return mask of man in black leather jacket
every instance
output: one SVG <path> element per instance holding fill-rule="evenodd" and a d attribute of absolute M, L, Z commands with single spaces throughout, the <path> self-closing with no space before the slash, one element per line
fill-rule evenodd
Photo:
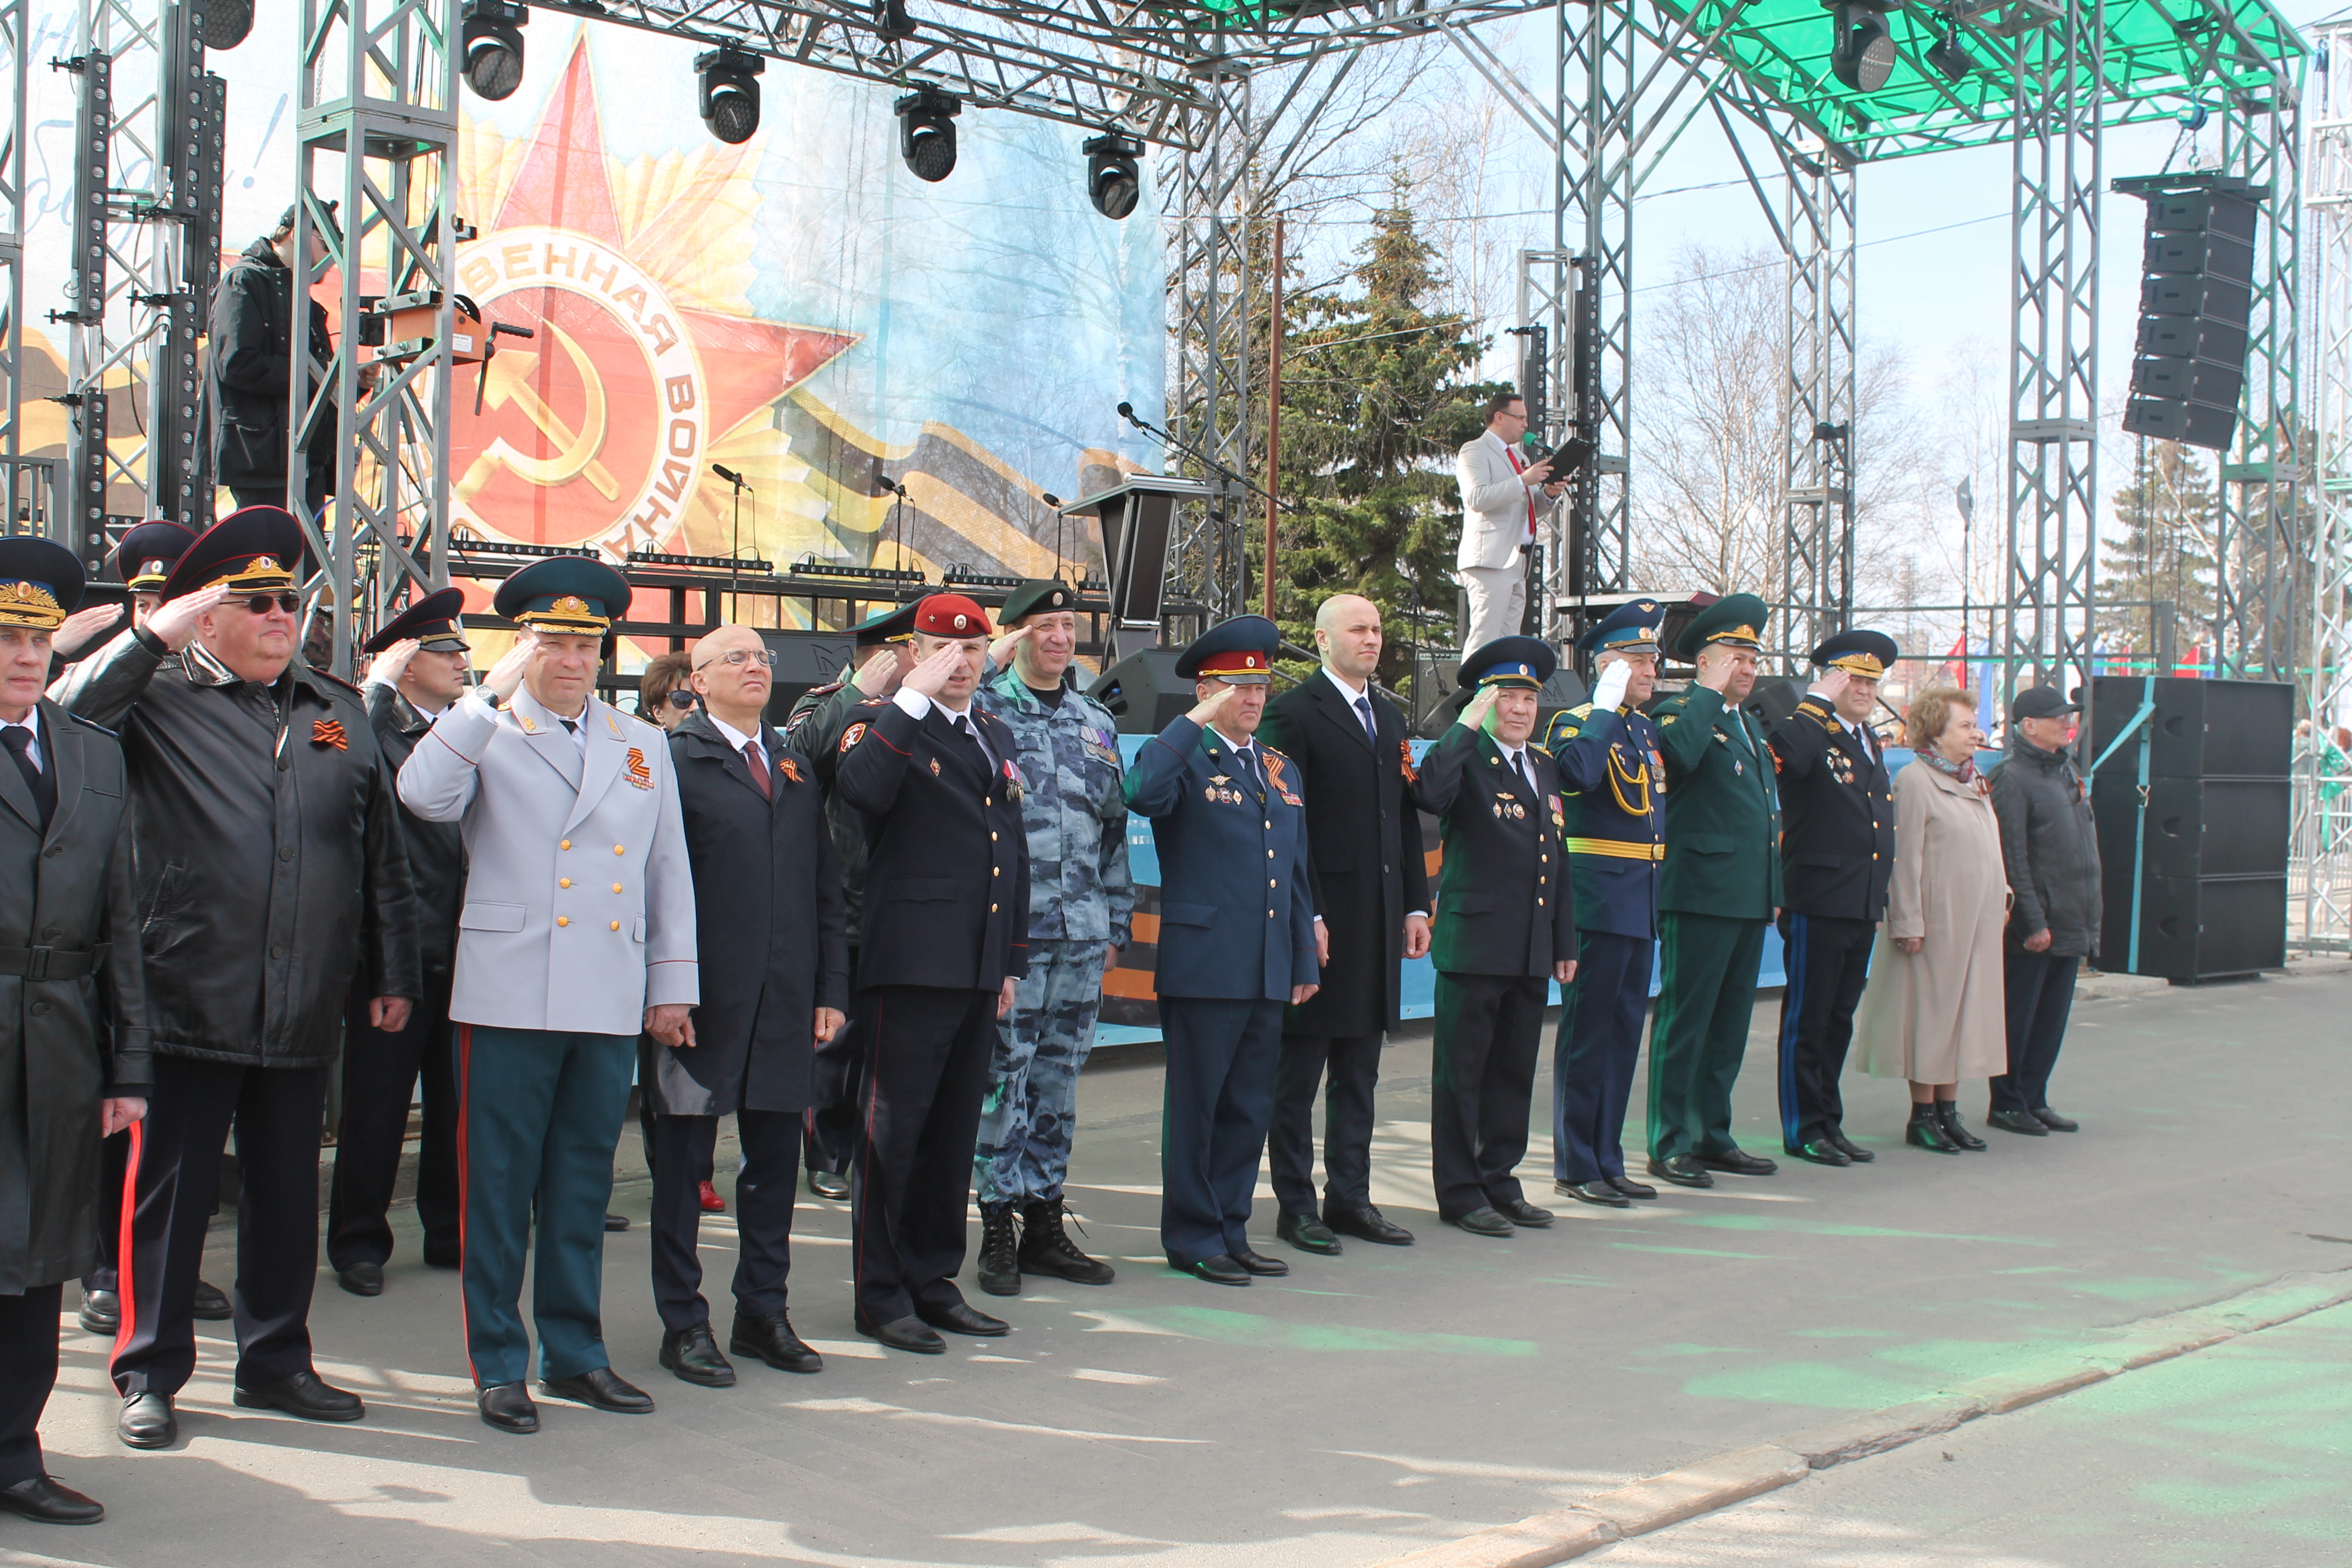
<path fill-rule="evenodd" d="M 132 1447 L 163 1447 L 177 1436 L 173 1399 L 195 1365 L 191 1297 L 216 1194 L 219 1158 L 233 1122 L 240 1158 L 236 1403 L 320 1420 L 354 1420 L 365 1414 L 358 1398 L 323 1384 L 312 1370 L 307 1320 L 318 1258 L 317 1167 L 326 1074 L 341 1045 L 344 1003 L 353 984 L 364 986 L 374 1027 L 399 1029 L 420 989 L 414 908 L 394 784 L 356 689 L 306 667 L 294 652 L 300 526 L 282 510 L 257 506 L 218 522 L 173 567 L 154 616 L 75 668 L 58 697 L 69 712 L 121 730 L 133 805 L 146 980 L 154 1028 L 154 1095 L 134 1141 L 127 1184 L 132 1243 L 120 1261 L 123 1323 L 111 1370 L 124 1401 L 118 1434 Z"/>
<path fill-rule="evenodd" d="M 293 298 L 306 271 L 293 258 L 294 209 L 289 206 L 270 236 L 255 239 L 223 274 L 211 303 L 207 370 L 213 453 L 220 483 L 231 489 L 240 505 L 282 505 L 286 500 L 289 389 L 296 358 L 291 330 Z M 304 492 L 310 512 L 316 514 L 328 493 L 340 423 L 331 418 L 306 445 L 307 478 Z M 309 300 L 308 352 L 322 364 L 331 359 L 333 349 L 324 306 Z M 325 245 L 313 228 L 308 260 L 313 266 L 325 256 Z"/>
<path fill-rule="evenodd" d="M 415 1184 L 415 1210 L 424 1231 L 423 1259 L 433 1268 L 458 1268 L 461 1205 L 456 1132 L 458 1118 L 454 1027 L 449 1019 L 455 945 L 468 861 L 459 825 L 418 817 L 403 806 L 400 816 L 415 893 L 423 994 L 402 1030 L 385 1031 L 369 1026 L 371 994 L 363 984 L 352 991 L 346 1025 L 341 1115 L 327 1225 L 327 1258 L 343 1289 L 366 1298 L 381 1294 L 394 1243 L 387 1215 L 398 1173 L 413 1091 L 422 1083 L 422 1128 Z M 461 623 L 463 591 L 452 587 L 425 596 L 383 626 L 363 650 L 374 657 L 361 689 L 387 769 L 394 775 L 437 716 L 466 691 L 470 656 Z"/>

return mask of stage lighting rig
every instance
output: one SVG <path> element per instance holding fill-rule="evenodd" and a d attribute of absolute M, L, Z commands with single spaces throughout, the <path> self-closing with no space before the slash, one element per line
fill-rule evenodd
<path fill-rule="evenodd" d="M 508 99 L 518 89 L 523 75 L 524 49 L 520 28 L 529 23 L 529 8 L 511 0 L 467 0 L 462 11 L 464 61 L 463 74 L 468 86 L 478 97 L 494 101 Z"/>
<path fill-rule="evenodd" d="M 1088 157 L 1087 191 L 1092 205 L 1104 216 L 1114 220 L 1126 218 L 1134 209 L 1140 195 L 1139 145 L 1116 132 L 1109 132 L 1084 142 L 1082 150 Z"/>
<path fill-rule="evenodd" d="M 1924 58 L 1928 65 L 1952 82 L 1961 81 L 1979 68 L 1979 63 L 1962 45 L 1957 25 L 1948 22 L 1940 38 L 1926 51 Z"/>
<path fill-rule="evenodd" d="M 742 143 L 755 134 L 760 124 L 761 97 L 757 78 L 764 71 L 764 58 L 730 45 L 697 57 L 694 62 L 699 83 L 699 113 L 716 139 L 731 145 Z"/>
<path fill-rule="evenodd" d="M 1848 88 L 1862 92 L 1874 92 L 1886 85 L 1898 57 L 1885 18 L 1886 0 L 1822 0 L 1832 12 L 1837 35 L 1831 67 L 1837 79 Z"/>
<path fill-rule="evenodd" d="M 963 107 L 960 98 L 930 88 L 898 99 L 893 106 L 901 124 L 901 154 L 908 168 L 919 178 L 931 184 L 944 180 L 955 168 L 958 142 L 953 121 Z"/>
<path fill-rule="evenodd" d="M 214 51 L 231 49 L 242 43 L 249 35 L 254 22 L 254 0 L 204 0 L 195 16 L 198 34 L 205 48 Z"/>

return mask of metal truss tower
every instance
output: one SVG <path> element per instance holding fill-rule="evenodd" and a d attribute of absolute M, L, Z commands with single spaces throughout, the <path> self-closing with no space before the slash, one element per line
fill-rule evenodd
<path fill-rule="evenodd" d="M 2309 439 L 2297 394 L 2301 346 L 2299 257 L 2303 164 L 2299 127 L 2302 85 L 2283 61 L 2273 91 L 2231 95 L 2221 115 L 2221 171 L 2270 187 L 2258 218 L 2245 387 L 2234 443 L 2221 464 L 2216 550 L 2217 610 L 2214 639 L 2219 670 L 2241 678 L 2295 680 L 2303 665 L 2304 597 L 2310 592 Z"/>
<path fill-rule="evenodd" d="M 55 526 L 49 484 L 37 481 L 22 458 L 20 432 L 23 344 L 25 201 L 29 0 L 0 0 L 0 89 L 7 93 L 6 120 L 0 122 L 0 482 L 5 482 L 5 521 L 0 522 L 0 531 L 48 531 Z"/>
<path fill-rule="evenodd" d="M 457 0 L 303 0 L 299 44 L 299 189 L 295 236 L 298 256 L 315 239 L 325 250 L 309 280 L 337 279 L 341 329 L 326 363 L 304 353 L 289 390 L 288 508 L 302 519 L 322 575 L 313 585 L 311 613 L 331 616 L 336 674 L 351 675 L 354 645 L 412 582 L 428 589 L 446 585 L 454 269 L 460 232 L 455 208 L 460 32 Z M 336 428 L 330 507 L 312 520 L 303 495 L 312 434 Z M 379 295 L 394 338 L 381 356 L 362 340 Z"/>
<path fill-rule="evenodd" d="M 2097 486 L 2098 246 L 2101 213 L 2105 0 L 2076 0 L 2018 37 L 2015 68 L 2019 81 L 2012 133 L 2014 175 L 2011 260 L 2012 337 L 2007 532 L 2010 561 L 2000 640 L 2004 699 L 2029 674 L 2033 681 L 2089 691 L 2097 524 L 2103 503 Z"/>
<path fill-rule="evenodd" d="M 1784 242 L 1788 256 L 1787 375 L 1783 394 L 1783 524 L 1780 592 L 1787 605 L 1775 639 L 1786 648 L 1787 673 L 1801 674 L 1808 651 L 1850 625 L 1854 598 L 1855 545 L 1854 450 L 1865 433 L 1855 430 L 1855 278 L 1856 177 L 1842 151 L 1815 141 L 1810 151 L 1792 137 L 1773 140 L 1782 162 L 1786 185 Z"/>
<path fill-rule="evenodd" d="M 2315 247 L 2312 294 L 2315 355 L 2310 496 L 2315 507 L 2308 564 L 2311 574 L 2306 689 L 2309 715 L 2318 734 L 2352 721 L 2352 15 L 2323 26 L 2319 41 L 2321 67 L 2311 98 L 2308 185 L 2305 194 Z M 2330 806 L 2323 795 L 2322 746 L 2311 744 L 2297 748 L 2291 893 L 2299 924 L 2298 944 L 2307 949 L 2352 947 L 2352 813 Z"/>
<path fill-rule="evenodd" d="M 1250 331 L 1253 142 L 1251 79 L 1245 67 L 1209 67 L 1199 84 L 1205 100 L 1174 159 L 1173 277 L 1175 404 L 1169 411 L 1169 432 L 1181 443 L 1238 472 L 1248 472 L 1250 411 Z M 1247 595 L 1241 522 L 1246 496 L 1205 469 L 1199 474 L 1214 490 L 1211 500 L 1184 513 L 1166 568 L 1169 596 L 1200 603 L 1211 621 L 1240 613 Z M 1171 450 L 1167 468 L 1202 466 Z"/>

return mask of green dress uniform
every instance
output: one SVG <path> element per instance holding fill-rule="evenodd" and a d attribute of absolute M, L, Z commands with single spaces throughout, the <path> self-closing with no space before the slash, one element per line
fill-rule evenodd
<path fill-rule="evenodd" d="M 1694 684 L 1656 709 L 1667 782 L 1660 909 L 1662 987 L 1653 1035 L 1648 1107 L 1652 1173 L 1684 1184 L 1711 1184 L 1706 1167 L 1767 1173 L 1772 1163 L 1740 1152 L 1731 1135 L 1731 1094 L 1746 1049 L 1765 929 L 1782 901 L 1778 791 L 1770 750 L 1757 721 L 1710 689 Z M 1676 653 L 1689 659 L 1708 641 L 1754 647 L 1767 611 L 1754 595 L 1734 594 L 1707 607 L 1685 630 Z"/>

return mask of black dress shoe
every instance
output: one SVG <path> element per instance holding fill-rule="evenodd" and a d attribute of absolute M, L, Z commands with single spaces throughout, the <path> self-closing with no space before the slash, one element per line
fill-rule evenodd
<path fill-rule="evenodd" d="M 1524 1228 L 1542 1228 L 1551 1226 L 1557 1217 L 1553 1211 L 1542 1208 L 1522 1198 L 1505 1200 L 1495 1205 L 1496 1209 L 1514 1225 Z"/>
<path fill-rule="evenodd" d="M 1289 1265 L 1285 1261 L 1260 1254 L 1244 1245 L 1232 1250 L 1229 1255 L 1239 1267 L 1252 1276 L 1265 1277 L 1286 1277 L 1289 1271 Z"/>
<path fill-rule="evenodd" d="M 1850 1162 L 1856 1163 L 1865 1163 L 1874 1161 L 1874 1152 L 1855 1143 L 1845 1136 L 1841 1130 L 1832 1130 L 1826 1136 L 1827 1140 L 1847 1157 Z"/>
<path fill-rule="evenodd" d="M 1793 1156 L 1821 1165 L 1837 1167 L 1850 1166 L 1853 1163 L 1850 1157 L 1826 1139 L 1816 1139 L 1787 1151 Z"/>
<path fill-rule="evenodd" d="M 363 1261 L 338 1270 L 336 1276 L 338 1284 L 348 1292 L 362 1297 L 381 1296 L 383 1287 L 383 1276 L 381 1265 L 373 1262 Z"/>
<path fill-rule="evenodd" d="M 734 1386 L 737 1380 L 735 1369 L 718 1350 L 709 1324 L 706 1321 L 688 1329 L 665 1331 L 657 1358 L 659 1364 L 682 1381 L 700 1386 L 720 1388 Z"/>
<path fill-rule="evenodd" d="M 604 1228 L 607 1233 L 615 1233 L 629 1230 L 631 1222 L 628 1217 L 608 1213 L 604 1215 Z"/>
<path fill-rule="evenodd" d="M 1719 1153 L 1700 1153 L 1696 1156 L 1700 1164 L 1711 1170 L 1754 1176 L 1769 1175 L 1777 1172 L 1778 1167 L 1775 1162 L 1737 1148 Z"/>
<path fill-rule="evenodd" d="M 779 1370 L 800 1373 L 814 1373 L 823 1371 L 823 1357 L 796 1335 L 785 1313 L 762 1316 L 738 1311 L 732 1325 L 729 1348 L 730 1353 L 754 1357 Z"/>
<path fill-rule="evenodd" d="M 1491 1206 L 1483 1206 L 1454 1218 L 1448 1222 L 1470 1234 L 1493 1238 L 1509 1237 L 1515 1234 L 1517 1227 L 1507 1217 Z"/>
<path fill-rule="evenodd" d="M 923 1354 L 943 1354 L 947 1347 L 941 1337 L 915 1316 L 908 1316 L 877 1325 L 861 1321 L 856 1324 L 856 1331 L 888 1348 Z"/>
<path fill-rule="evenodd" d="M 1009 1324 L 959 1300 L 944 1307 L 929 1307 L 918 1303 L 916 1312 L 920 1321 L 935 1330 L 974 1337 L 1002 1337 L 1009 1333 Z"/>
<path fill-rule="evenodd" d="M 1935 1109 L 1937 1118 L 1948 1138 L 1961 1149 L 1972 1152 L 1982 1152 L 1989 1146 L 1968 1129 L 1958 1114 L 1955 1100 L 1937 1100 Z"/>
<path fill-rule="evenodd" d="M 1986 1122 L 1989 1126 L 2025 1136 L 2045 1138 L 2050 1135 L 2050 1129 L 2029 1111 L 1993 1110 L 1987 1114 Z"/>
<path fill-rule="evenodd" d="M 540 1427 L 536 1405 L 529 1396 L 525 1384 L 520 1381 L 484 1386 L 478 1391 L 478 1406 L 481 1419 L 485 1424 L 499 1430 L 520 1435 L 535 1434 Z"/>
<path fill-rule="evenodd" d="M 541 1384 L 543 1394 L 584 1404 L 597 1409 L 618 1414 L 651 1414 L 656 1406 L 653 1398 L 617 1375 L 607 1365 L 562 1378 L 542 1378 Z"/>
<path fill-rule="evenodd" d="M 1222 1285 L 1245 1287 L 1252 1283 L 1251 1275 L 1232 1256 L 1220 1254 L 1191 1263 L 1181 1262 L 1171 1257 L 1170 1262 L 1171 1267 L 1202 1280 Z"/>
<path fill-rule="evenodd" d="M 1958 1156 L 1963 1151 L 1947 1136 L 1940 1121 L 1930 1107 L 1916 1107 L 1906 1129 L 1906 1142 L 1914 1146 L 1937 1153 Z"/>
<path fill-rule="evenodd" d="M 807 1183 L 810 1192 L 817 1196 L 834 1201 L 846 1201 L 850 1194 L 850 1187 L 846 1177 L 840 1173 L 811 1168 L 807 1175 Z"/>
<path fill-rule="evenodd" d="M 233 1320 L 236 1310 L 228 1296 L 215 1286 L 199 1280 L 192 1296 L 191 1313 L 197 1321 L 224 1321 Z"/>
<path fill-rule="evenodd" d="M 1334 1257 L 1340 1255 L 1343 1249 L 1341 1243 L 1329 1226 L 1317 1215 L 1284 1211 L 1278 1215 L 1276 1227 L 1276 1238 L 1302 1250 L 1320 1256 Z"/>
<path fill-rule="evenodd" d="M 1327 1206 L 1323 1221 L 1332 1230 L 1376 1244 L 1387 1246 L 1411 1246 L 1415 1242 L 1412 1233 L 1403 1227 L 1387 1220 L 1377 1207 L 1369 1205 L 1360 1208 Z"/>
<path fill-rule="evenodd" d="M 1653 1158 L 1647 1163 L 1647 1173 L 1673 1184 L 1693 1188 L 1709 1188 L 1714 1184 L 1712 1175 L 1693 1155 L 1679 1154 L 1662 1161 Z"/>
<path fill-rule="evenodd" d="M 423 1260 L 427 1267 L 438 1269 L 457 1269 L 462 1267 L 462 1251 L 457 1244 L 438 1245 L 429 1242 L 423 1247 Z"/>
<path fill-rule="evenodd" d="M 42 1474 L 0 1489 L 0 1508 L 37 1522 L 68 1525 L 94 1524 L 103 1520 L 106 1511 L 97 1501 L 56 1481 L 53 1478 Z"/>
<path fill-rule="evenodd" d="M 108 1338 L 114 1338 L 120 1331 L 120 1305 L 118 1293 L 114 1290 L 85 1289 L 77 1318 L 81 1327 L 91 1334 Z"/>
<path fill-rule="evenodd" d="M 1631 1201 L 1604 1179 L 1580 1183 L 1555 1181 L 1555 1192 L 1590 1205 L 1622 1209 L 1631 1208 Z"/>
<path fill-rule="evenodd" d="M 1602 1178 L 1609 1185 L 1629 1199 L 1643 1200 L 1654 1199 L 1658 1194 L 1655 1188 L 1620 1174 Z"/>
<path fill-rule="evenodd" d="M 2080 1131 L 2080 1123 L 2045 1106 L 2032 1109 L 2030 1113 L 2051 1131 L 2074 1132 Z"/>
<path fill-rule="evenodd" d="M 308 1420 L 332 1422 L 357 1421 L 365 1415 L 364 1405 L 358 1396 L 326 1384 L 313 1371 L 306 1370 L 281 1380 L 252 1386 L 237 1385 L 233 1392 L 233 1403 L 244 1408 L 271 1408 Z"/>
<path fill-rule="evenodd" d="M 171 1444 L 177 1436 L 176 1419 L 172 1395 L 143 1392 L 125 1398 L 118 1421 L 118 1436 L 126 1446 L 144 1449 L 162 1448 Z"/>

